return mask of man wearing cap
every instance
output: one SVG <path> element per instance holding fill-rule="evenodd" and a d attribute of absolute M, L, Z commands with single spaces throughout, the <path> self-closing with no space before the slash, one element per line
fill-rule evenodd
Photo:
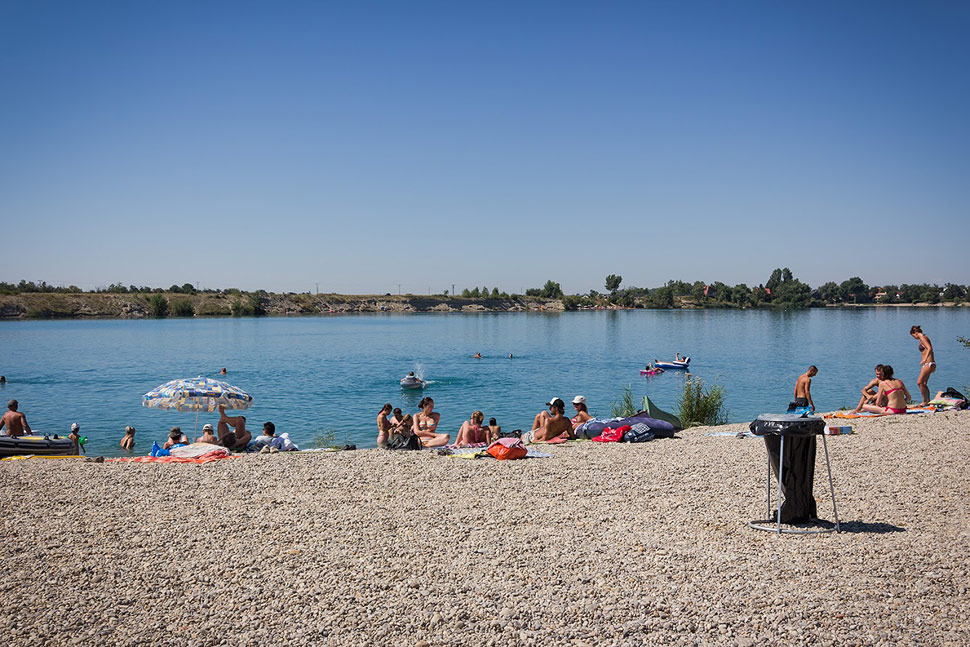
<path fill-rule="evenodd" d="M 8 410 L 0 419 L 0 430 L 6 428 L 8 437 L 19 437 L 25 435 L 32 434 L 32 430 L 28 424 L 23 413 L 18 412 L 18 401 L 12 398 L 8 403 Z"/>
<path fill-rule="evenodd" d="M 213 434 L 213 426 L 210 424 L 205 424 L 202 429 L 203 433 L 197 442 L 210 444 L 217 445 L 219 444 L 218 438 Z"/>
<path fill-rule="evenodd" d="M 564 416 L 564 401 L 556 396 L 546 403 L 549 408 L 549 412 L 543 411 L 536 415 L 532 428 L 533 441 L 546 441 L 561 435 L 565 433 L 567 437 L 571 439 L 575 438 L 572 425 L 569 419 Z"/>

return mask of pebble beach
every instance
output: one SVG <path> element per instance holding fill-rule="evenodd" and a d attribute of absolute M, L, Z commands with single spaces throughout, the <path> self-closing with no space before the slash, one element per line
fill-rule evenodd
<path fill-rule="evenodd" d="M 79 459 L 0 461 L 0 594 L 5 602 L 0 619 L 0 645 L 398 645 L 420 647 L 471 645 L 953 645 L 970 645 L 970 412 L 949 412 L 847 421 L 854 434 L 827 438 L 842 532 L 812 536 L 778 535 L 748 529 L 747 521 L 765 518 L 765 445 L 759 438 L 707 435 L 746 431 L 747 424 L 692 429 L 644 444 L 602 445 L 586 442 L 540 447 L 554 456 L 516 461 L 468 460 L 422 452 L 361 451 L 250 455 L 204 464 L 93 463 Z M 821 439 L 816 464 L 815 491 L 820 517 L 833 519 Z"/>

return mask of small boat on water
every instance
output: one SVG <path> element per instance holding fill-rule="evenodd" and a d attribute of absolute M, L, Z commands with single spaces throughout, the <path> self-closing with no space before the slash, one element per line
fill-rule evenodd
<path fill-rule="evenodd" d="M 408 375 L 400 381 L 401 388 L 408 389 L 423 389 L 427 384 L 427 382 L 413 375 Z"/>
<path fill-rule="evenodd" d="M 689 367 L 690 357 L 686 357 L 682 360 L 664 361 L 654 361 L 654 366 L 665 369 L 674 369 L 687 370 Z"/>
<path fill-rule="evenodd" d="M 31 455 L 74 455 L 75 451 L 73 442 L 66 437 L 61 436 L 35 435 L 16 437 L 0 436 L 0 457 Z"/>

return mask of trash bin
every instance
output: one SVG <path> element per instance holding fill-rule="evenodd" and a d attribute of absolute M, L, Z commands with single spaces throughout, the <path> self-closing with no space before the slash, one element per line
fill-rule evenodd
<path fill-rule="evenodd" d="M 752 527 L 780 532 L 780 523 L 793 524 L 803 523 L 817 519 L 817 508 L 813 492 L 816 450 L 816 435 L 822 435 L 834 508 L 835 502 L 826 442 L 824 435 L 824 422 L 821 418 L 790 414 L 763 414 L 749 424 L 750 432 L 764 439 L 769 462 L 767 496 L 770 521 L 776 523 L 776 528 L 766 528 L 750 523 Z M 778 509 L 771 511 L 771 471 L 775 474 L 778 484 Z M 838 526 L 838 519 L 836 510 L 836 529 Z"/>

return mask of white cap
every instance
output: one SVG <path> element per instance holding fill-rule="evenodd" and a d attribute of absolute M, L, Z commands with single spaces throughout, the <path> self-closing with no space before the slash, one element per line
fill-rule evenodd
<path fill-rule="evenodd" d="M 581 395 L 576 395 L 572 401 L 573 404 L 581 404 L 585 405 L 586 403 L 586 399 L 585 397 Z"/>
<path fill-rule="evenodd" d="M 202 429 L 204 431 L 213 431 L 213 426 L 210 424 L 205 424 Z"/>
<path fill-rule="evenodd" d="M 549 400 L 546 404 L 546 406 L 553 406 L 557 401 L 561 404 L 563 404 L 563 401 L 559 398 L 555 396 L 549 399 Z"/>
<path fill-rule="evenodd" d="M 75 431 L 79 429 L 80 428 L 78 423 L 77 422 L 73 422 L 71 426 L 71 431 Z"/>

